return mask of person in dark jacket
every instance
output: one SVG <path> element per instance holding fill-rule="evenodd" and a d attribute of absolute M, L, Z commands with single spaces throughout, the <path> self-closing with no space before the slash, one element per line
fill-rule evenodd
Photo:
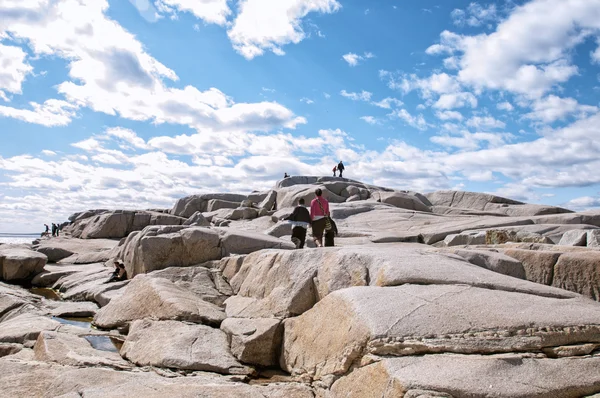
<path fill-rule="evenodd" d="M 55 237 L 56 236 L 56 232 L 57 228 L 55 223 L 52 223 L 52 237 Z"/>
<path fill-rule="evenodd" d="M 343 172 L 345 169 L 344 165 L 343 164 L 341 160 L 337 166 L 337 168 L 339 172 L 339 177 L 342 178 L 343 176 Z"/>
<path fill-rule="evenodd" d="M 124 263 L 119 260 L 115 260 L 114 263 L 115 269 L 106 283 L 116 282 L 121 281 L 123 281 L 127 279 L 127 274 L 126 272 Z"/>
<path fill-rule="evenodd" d="M 305 206 L 305 200 L 301 198 L 299 201 L 298 205 L 294 210 L 291 215 L 285 218 L 285 220 L 291 221 L 293 226 L 292 231 L 292 236 L 291 240 L 295 245 L 297 249 L 302 249 L 305 243 L 307 230 L 311 223 L 311 218 L 310 214 L 308 210 Z"/>

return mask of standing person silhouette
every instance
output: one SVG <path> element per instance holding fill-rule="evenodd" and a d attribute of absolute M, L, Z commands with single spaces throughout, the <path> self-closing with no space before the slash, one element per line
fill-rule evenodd
<path fill-rule="evenodd" d="M 345 169 L 345 168 L 342 161 L 341 160 L 337 166 L 337 168 L 339 172 L 339 177 L 342 178 L 343 176 L 342 177 L 343 172 Z"/>

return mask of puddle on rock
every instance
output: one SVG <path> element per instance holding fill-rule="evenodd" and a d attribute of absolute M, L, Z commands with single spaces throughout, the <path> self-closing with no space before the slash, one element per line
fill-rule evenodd
<path fill-rule="evenodd" d="M 123 343 L 121 340 L 109 336 L 93 335 L 83 336 L 90 344 L 94 348 L 101 351 L 115 352 L 118 353 Z M 63 318 L 59 317 L 53 317 L 51 318 L 63 324 L 75 326 L 87 329 L 96 329 L 91 324 L 93 318 L 73 318 L 67 317 Z"/>
<path fill-rule="evenodd" d="M 41 296 L 49 300 L 58 301 L 62 301 L 62 297 L 61 297 L 59 292 L 53 289 L 49 288 L 31 287 L 33 288 L 27 289 L 33 294 Z"/>

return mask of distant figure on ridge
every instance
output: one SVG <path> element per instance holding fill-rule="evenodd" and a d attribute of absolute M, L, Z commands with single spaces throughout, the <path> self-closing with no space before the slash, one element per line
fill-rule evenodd
<path fill-rule="evenodd" d="M 289 176 L 286 171 L 284 174 L 284 179 L 287 178 L 289 178 Z"/>
<path fill-rule="evenodd" d="M 291 240 L 295 245 L 297 249 L 302 249 L 305 243 L 307 230 L 311 223 L 311 216 L 308 210 L 305 206 L 305 201 L 302 197 L 298 202 L 298 206 L 296 207 L 291 215 L 285 218 L 285 220 L 290 220 L 293 227 L 292 230 L 292 236 Z"/>
<path fill-rule="evenodd" d="M 52 237 L 55 237 L 56 235 L 57 228 L 55 223 L 52 223 Z"/>
<path fill-rule="evenodd" d="M 58 238 L 60 229 L 58 222 L 56 225 L 56 235 Z"/>
<path fill-rule="evenodd" d="M 46 224 L 44 224 L 45 228 L 45 231 L 41 233 L 41 237 L 47 236 L 46 237 L 50 235 L 49 230 L 49 226 Z"/>
<path fill-rule="evenodd" d="M 119 260 L 115 260 L 114 263 L 115 269 L 111 276 L 107 281 L 106 283 L 110 283 L 114 282 L 123 281 L 127 279 L 127 274 L 125 268 L 125 266 L 123 262 Z"/>
<path fill-rule="evenodd" d="M 337 165 L 335 165 L 333 169 L 333 176 L 336 177 Z"/>
<path fill-rule="evenodd" d="M 337 168 L 339 172 L 339 177 L 342 178 L 343 176 L 342 177 L 343 172 L 345 169 L 345 168 L 342 161 L 341 160 L 337 166 Z"/>
<path fill-rule="evenodd" d="M 312 222 L 312 230 L 313 238 L 317 247 L 322 247 L 323 234 L 327 228 L 331 229 L 331 224 L 329 220 L 329 204 L 327 200 L 322 197 L 322 191 L 319 187 L 315 192 L 316 197 L 311 202 L 310 214 Z"/>

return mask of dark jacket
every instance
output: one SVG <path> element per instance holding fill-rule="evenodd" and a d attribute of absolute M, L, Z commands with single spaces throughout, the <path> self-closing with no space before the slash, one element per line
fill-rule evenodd
<path fill-rule="evenodd" d="M 305 222 L 309 224 L 310 226 L 311 222 L 311 219 L 309 210 L 304 206 L 297 206 L 291 215 L 285 218 L 285 220 L 295 221 L 300 222 Z"/>

